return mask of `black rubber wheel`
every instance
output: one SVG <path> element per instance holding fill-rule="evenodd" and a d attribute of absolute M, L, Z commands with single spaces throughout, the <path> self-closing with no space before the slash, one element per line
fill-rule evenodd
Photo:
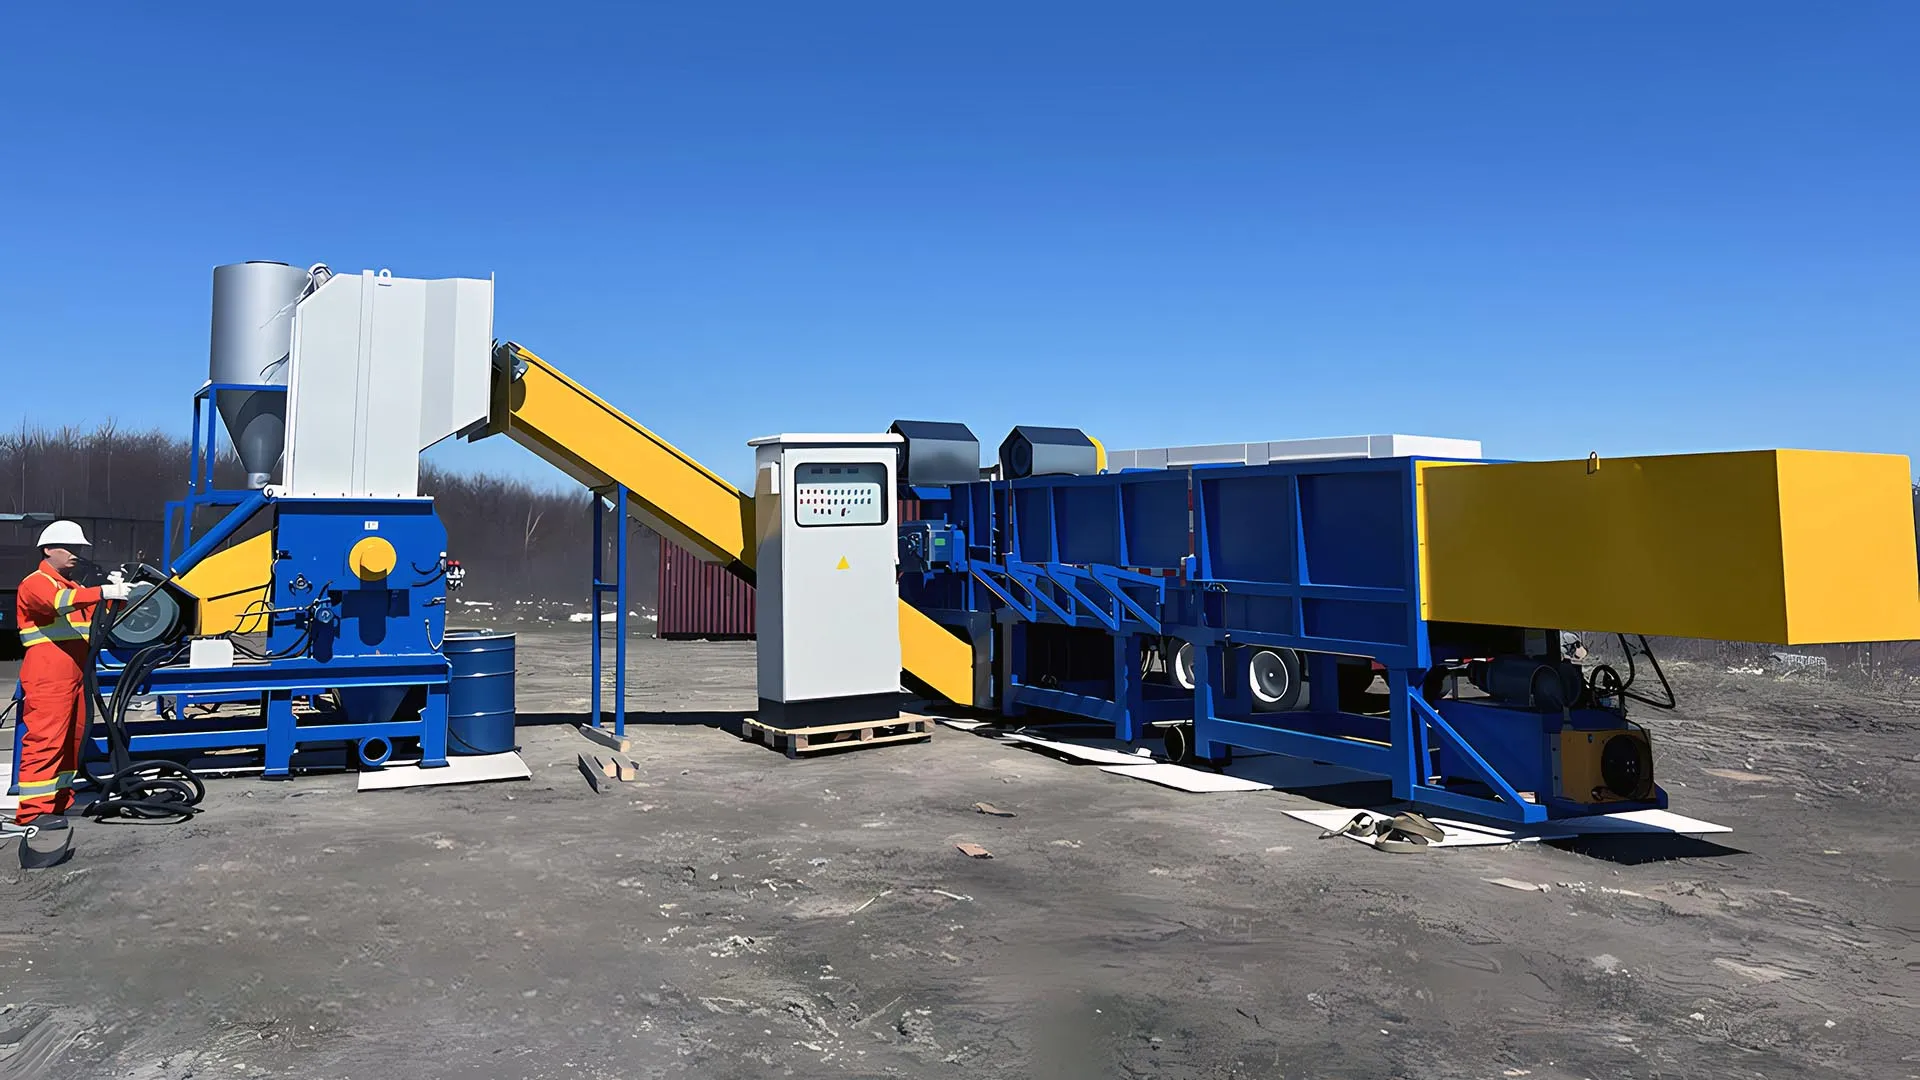
<path fill-rule="evenodd" d="M 1298 653 L 1290 649 L 1248 648 L 1241 653 L 1246 667 L 1247 679 L 1255 712 L 1285 711 L 1297 707 L 1303 688 L 1302 664 Z"/>
<path fill-rule="evenodd" d="M 1174 764 L 1185 765 L 1192 764 L 1195 745 L 1193 725 L 1189 723 L 1169 725 L 1163 729 L 1163 742 L 1167 759 Z"/>
<path fill-rule="evenodd" d="M 1195 648 L 1190 642 L 1180 641 L 1175 644 L 1175 639 L 1167 639 L 1170 645 L 1167 653 L 1166 674 L 1169 682 L 1183 690 L 1192 691 L 1195 687 L 1193 672 Z"/>

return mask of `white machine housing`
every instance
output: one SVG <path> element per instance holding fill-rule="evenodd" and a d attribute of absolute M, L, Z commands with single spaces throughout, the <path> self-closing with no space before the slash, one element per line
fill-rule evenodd
<path fill-rule="evenodd" d="M 401 498 L 418 496 L 419 453 L 441 440 L 483 424 L 488 419 L 492 344 L 493 280 L 399 278 L 385 270 L 333 275 L 299 301 L 292 317 L 282 493 L 295 496 Z"/>
<path fill-rule="evenodd" d="M 1326 460 L 1415 456 L 1477 460 L 1482 457 L 1482 444 L 1475 440 L 1399 434 L 1312 438 L 1261 442 L 1115 450 L 1107 453 L 1107 472 L 1116 472 L 1128 469 L 1165 469 L 1207 464 L 1261 465 L 1286 461 Z"/>
<path fill-rule="evenodd" d="M 900 436 L 891 434 L 784 434 L 755 440 L 756 598 L 759 722 L 784 729 L 890 719 L 898 715 L 901 664 L 897 580 L 897 467 Z"/>

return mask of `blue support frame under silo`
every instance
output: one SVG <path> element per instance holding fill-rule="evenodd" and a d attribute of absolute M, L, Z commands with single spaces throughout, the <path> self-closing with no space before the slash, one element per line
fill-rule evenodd
<path fill-rule="evenodd" d="M 287 385 L 208 382 L 199 387 L 193 398 L 193 417 L 190 439 L 189 483 L 185 498 L 165 503 L 161 569 L 171 575 L 181 571 L 176 563 L 202 546 L 194 537 L 196 511 L 206 507 L 237 508 L 262 495 L 259 491 L 244 488 L 234 489 L 218 488 L 215 483 L 221 431 L 224 426 L 218 410 L 218 395 L 223 392 L 254 392 L 288 394 Z M 162 696 L 162 706 L 177 715 L 189 706 L 253 701 L 252 692 L 235 690 L 184 696 Z M 179 548 L 174 547 L 174 528 L 177 520 L 181 531 Z M 230 534 L 232 515 L 213 528 L 227 527 Z M 248 624 L 248 631 L 258 631 L 262 627 Z"/>
<path fill-rule="evenodd" d="M 257 493 L 248 489 L 222 489 L 215 486 L 215 470 L 218 458 L 219 434 L 222 425 L 217 406 L 220 392 L 259 392 L 287 394 L 286 385 L 207 382 L 196 391 L 193 401 L 193 419 L 190 438 L 189 486 L 185 498 L 167 502 L 164 510 L 162 569 L 174 573 L 174 528 L 177 517 L 181 524 L 182 533 L 179 551 L 183 553 L 194 546 L 193 531 L 195 510 L 209 506 L 235 507 Z"/>
<path fill-rule="evenodd" d="M 626 683 L 629 598 L 628 587 L 630 527 L 627 522 L 629 491 L 624 485 L 616 484 L 592 495 L 593 544 L 592 577 L 590 610 L 592 650 L 591 676 L 592 682 L 591 706 L 593 727 L 602 727 L 603 637 L 601 617 L 601 597 L 610 591 L 615 597 L 615 656 L 613 676 L 613 728 L 615 736 L 624 736 L 626 723 Z M 609 581 L 606 574 L 605 521 L 610 515 L 616 525 L 613 580 Z"/>

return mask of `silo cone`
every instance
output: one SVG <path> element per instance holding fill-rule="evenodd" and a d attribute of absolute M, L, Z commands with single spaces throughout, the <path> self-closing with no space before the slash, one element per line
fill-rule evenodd
<path fill-rule="evenodd" d="M 218 266 L 214 269 L 209 379 L 217 383 L 286 385 L 292 339 L 292 316 L 310 277 L 307 271 L 284 263 L 256 261 Z M 216 403 L 252 489 L 267 485 L 283 450 L 286 395 L 278 392 L 220 391 Z"/>

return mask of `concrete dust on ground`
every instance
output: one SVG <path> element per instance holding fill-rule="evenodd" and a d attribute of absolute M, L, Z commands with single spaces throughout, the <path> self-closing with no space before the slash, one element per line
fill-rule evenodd
<path fill-rule="evenodd" d="M 1920 1075 L 1920 860 L 1907 827 L 1916 810 L 1915 692 L 1677 668 L 1678 712 L 1645 713 L 1675 810 L 1735 827 L 1721 842 L 1612 840 L 1397 856 L 1332 839 L 1283 815 L 1307 801 L 1283 792 L 1188 795 L 941 728 L 931 741 L 790 761 L 725 729 L 754 704 L 752 644 L 631 643 L 637 781 L 594 796 L 574 766 L 588 685 L 584 627 L 521 634 L 519 687 L 530 782 L 355 794 L 350 774 L 214 781 L 204 815 L 183 826 L 81 825 L 75 862 L 37 875 L 0 871 L 0 1076 L 455 1078 L 867 1076 L 1042 1077 L 1908 1077 Z M 1542 892 L 1500 887 L 1495 876 L 1549 886 Z M 962 856 L 960 842 L 984 845 L 992 859 Z"/>

